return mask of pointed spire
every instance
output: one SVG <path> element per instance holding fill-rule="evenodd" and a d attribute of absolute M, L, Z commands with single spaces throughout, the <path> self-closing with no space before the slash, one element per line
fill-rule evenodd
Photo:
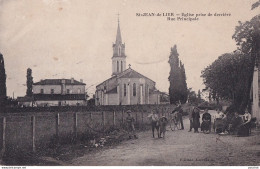
<path fill-rule="evenodd" d="M 119 13 L 117 14 L 118 16 L 118 25 L 116 39 L 116 44 L 122 44 L 121 34 L 119 22 L 120 22 L 119 19 Z"/>

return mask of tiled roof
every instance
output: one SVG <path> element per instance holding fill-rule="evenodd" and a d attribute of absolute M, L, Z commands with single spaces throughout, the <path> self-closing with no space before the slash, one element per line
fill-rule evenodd
<path fill-rule="evenodd" d="M 24 96 L 26 97 L 17 97 L 17 101 L 20 102 L 31 102 L 33 100 L 32 97 Z"/>
<path fill-rule="evenodd" d="M 106 92 L 107 93 L 112 93 L 110 94 L 114 93 L 117 93 L 117 87 L 114 88 Z"/>
<path fill-rule="evenodd" d="M 145 78 L 151 80 L 153 83 L 154 81 L 143 75 L 139 73 L 131 68 L 128 68 L 128 69 L 124 71 L 120 74 L 119 73 L 118 78 Z"/>
<path fill-rule="evenodd" d="M 76 80 L 73 80 L 74 82 L 72 83 L 72 79 L 45 79 L 38 82 L 32 84 L 35 85 L 61 85 L 63 80 L 64 80 L 65 84 L 68 85 L 87 85 L 84 83 L 80 82 Z"/>
<path fill-rule="evenodd" d="M 86 98 L 85 94 L 64 94 L 66 95 L 58 94 L 34 94 L 33 97 L 35 101 L 38 101 L 43 100 L 41 101 L 45 100 L 43 101 L 50 100 L 85 100 Z"/>
<path fill-rule="evenodd" d="M 129 68 L 125 70 L 124 71 L 117 75 L 113 76 L 110 78 L 104 81 L 96 86 L 97 87 L 108 81 L 109 81 L 115 78 L 143 78 L 148 79 L 155 83 L 154 81 L 143 75 L 139 73 L 131 68 Z"/>

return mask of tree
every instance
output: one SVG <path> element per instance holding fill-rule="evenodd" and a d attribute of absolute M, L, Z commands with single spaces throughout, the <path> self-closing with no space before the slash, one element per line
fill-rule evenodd
<path fill-rule="evenodd" d="M 6 92 L 6 77 L 5 68 L 3 55 L 0 52 L 0 110 L 4 110 L 5 105 L 7 97 Z"/>
<path fill-rule="evenodd" d="M 188 90 L 186 80 L 186 76 L 184 64 L 180 61 L 180 70 L 181 74 L 180 72 L 181 78 L 182 87 L 181 85 L 182 89 L 181 90 L 181 95 L 182 95 L 180 100 L 181 100 L 182 103 L 186 103 L 188 96 Z"/>
<path fill-rule="evenodd" d="M 198 99 L 201 100 L 201 93 L 199 89 L 198 92 Z"/>
<path fill-rule="evenodd" d="M 201 77 L 203 78 L 203 82 L 208 90 L 212 91 L 212 98 L 218 102 L 219 98 L 224 99 L 231 100 L 234 105 L 239 109 L 237 110 L 243 110 L 244 108 L 242 104 L 244 101 L 247 90 L 247 87 L 250 82 L 248 75 L 251 70 L 251 66 L 250 57 L 240 52 L 233 53 L 227 53 L 222 55 L 209 66 L 202 71 Z"/>
<path fill-rule="evenodd" d="M 170 74 L 168 79 L 170 83 L 169 92 L 170 100 L 170 104 L 174 104 L 180 100 L 181 96 L 181 81 L 180 74 L 179 63 L 179 59 L 178 57 L 179 55 L 177 51 L 177 47 L 176 45 L 172 48 L 171 49 L 171 54 L 170 54 L 168 63 L 169 63 L 171 68 L 170 70 Z"/>
<path fill-rule="evenodd" d="M 236 26 L 235 32 L 233 36 L 231 37 L 236 41 L 240 51 L 247 57 L 247 61 L 250 65 L 250 69 L 248 73 L 248 77 L 247 81 L 249 81 L 249 82 L 245 88 L 246 88 L 246 90 L 243 96 L 244 99 L 242 103 L 242 107 L 240 108 L 244 109 L 250 105 L 250 91 L 253 79 L 254 66 L 259 64 L 260 58 L 259 59 L 260 53 L 260 15 L 258 15 L 254 17 L 249 21 L 243 22 L 245 23 L 239 22 L 239 26 Z M 252 5 L 252 9 L 258 7 L 260 2 L 259 1 Z"/>
<path fill-rule="evenodd" d="M 260 7 L 260 0 L 259 0 L 253 4 L 251 8 L 251 10 L 252 10 L 258 7 L 259 5 Z"/>
<path fill-rule="evenodd" d="M 185 103 L 186 102 L 188 97 L 188 93 L 186 79 L 186 75 L 184 65 L 179 59 L 179 55 L 177 51 L 177 47 L 175 44 L 173 48 L 171 48 L 171 54 L 170 54 L 168 63 L 169 63 L 171 68 L 170 70 L 170 74 L 168 79 L 170 83 L 169 91 L 170 101 L 171 104 L 175 104 L 177 102 Z"/>
<path fill-rule="evenodd" d="M 27 70 L 27 80 L 26 84 L 27 82 L 27 87 L 26 96 L 27 96 L 31 97 L 33 94 L 32 90 L 33 82 L 32 71 L 29 67 Z"/>

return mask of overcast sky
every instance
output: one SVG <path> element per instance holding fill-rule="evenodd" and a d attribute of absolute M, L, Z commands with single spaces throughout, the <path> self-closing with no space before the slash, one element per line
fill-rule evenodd
<path fill-rule="evenodd" d="M 236 49 L 236 43 L 232 38 L 235 28 L 239 21 L 249 20 L 257 14 L 257 10 L 251 11 L 251 5 L 256 0 L 170 0 L 112 0 L 108 1 L 92 0 L 0 0 L 0 52 L 4 55 L 7 78 L 7 93 L 10 97 L 15 92 L 15 97 L 26 95 L 26 68 L 32 68 L 34 82 L 48 78 L 69 78 L 73 77 L 77 80 L 83 79 L 90 94 L 94 94 L 96 84 L 100 83 L 110 77 L 112 73 L 112 43 L 115 42 L 117 26 L 117 13 L 120 13 L 120 23 L 122 39 L 126 45 L 127 65 L 131 64 L 133 69 L 155 81 L 158 89 L 167 92 L 169 85 L 168 78 L 170 68 L 168 62 L 171 49 L 176 43 L 179 57 L 185 65 L 188 85 L 196 91 L 205 88 L 200 77 L 201 71 L 223 53 L 231 52 Z M 181 13 L 230 13 L 231 17 L 200 17 L 198 21 L 191 22 L 187 21 L 167 21 L 166 17 L 137 17 L 135 13 L 147 13 L 164 13 L 168 12 Z"/>

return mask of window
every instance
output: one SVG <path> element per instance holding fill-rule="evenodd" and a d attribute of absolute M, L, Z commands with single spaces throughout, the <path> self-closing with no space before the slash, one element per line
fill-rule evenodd
<path fill-rule="evenodd" d="M 67 94 L 70 94 L 70 90 L 68 88 L 67 90 Z"/>
<path fill-rule="evenodd" d="M 78 89 L 78 94 L 82 93 L 81 92 L 81 89 L 79 87 Z"/>
<path fill-rule="evenodd" d="M 119 46 L 118 51 L 119 56 L 121 56 L 121 48 Z"/>
<path fill-rule="evenodd" d="M 51 89 L 51 94 L 54 94 L 54 89 Z"/>
<path fill-rule="evenodd" d="M 117 72 L 119 72 L 119 62 L 117 60 Z"/>
<path fill-rule="evenodd" d="M 123 61 L 121 61 L 121 71 L 123 71 Z"/>
<path fill-rule="evenodd" d="M 44 89 L 41 89 L 40 93 L 43 94 L 44 94 Z"/>
<path fill-rule="evenodd" d="M 133 96 L 136 96 L 136 84 L 134 82 L 133 87 Z"/>
<path fill-rule="evenodd" d="M 126 84 L 124 84 L 124 96 L 126 96 Z"/>

